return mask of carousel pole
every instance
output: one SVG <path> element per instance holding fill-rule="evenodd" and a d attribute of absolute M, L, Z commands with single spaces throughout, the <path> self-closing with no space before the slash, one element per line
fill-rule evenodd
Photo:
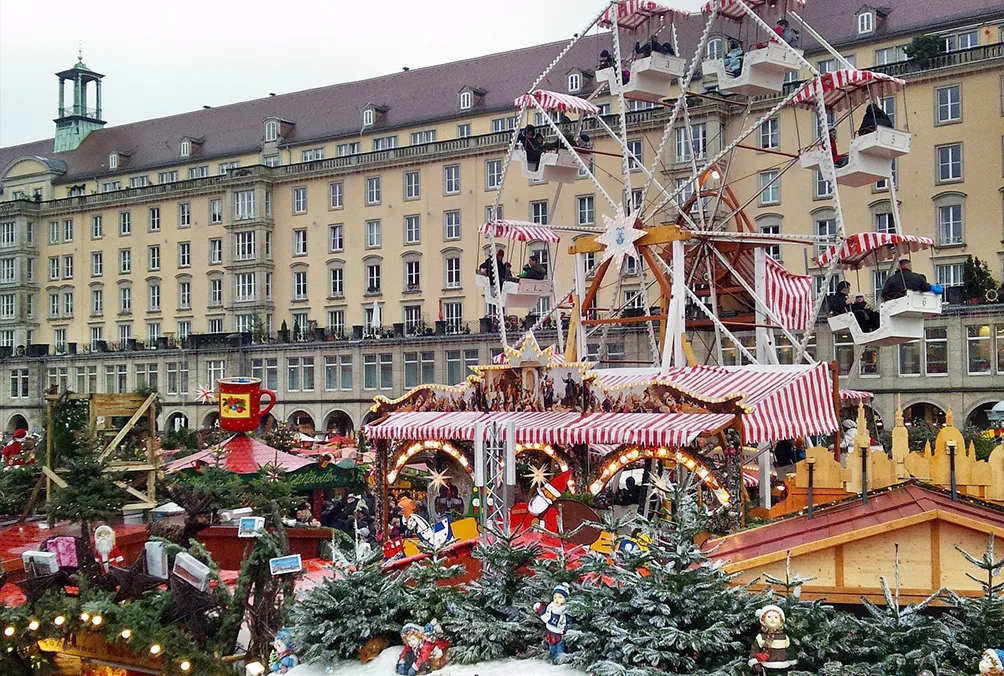
<path fill-rule="evenodd" d="M 839 367 L 839 360 L 834 360 L 830 362 L 830 368 L 832 376 L 832 393 L 834 406 L 838 424 L 834 433 L 833 450 L 835 461 L 840 462 L 841 450 L 840 452 L 841 440 L 840 411 Z"/>
<path fill-rule="evenodd" d="M 388 496 L 389 492 L 387 482 L 387 448 L 390 442 L 381 439 L 377 441 L 376 452 L 377 474 L 377 480 L 379 487 L 379 499 L 377 508 L 381 525 L 381 530 L 383 534 L 383 541 L 387 542 L 390 532 L 389 525 L 388 502 Z"/>

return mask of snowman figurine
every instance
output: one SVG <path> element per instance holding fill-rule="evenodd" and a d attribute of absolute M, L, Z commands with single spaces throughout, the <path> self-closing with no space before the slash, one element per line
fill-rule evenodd
<path fill-rule="evenodd" d="M 981 676 L 1004 676 L 1004 650 L 996 649 L 987 649 L 982 653 L 979 667 Z"/>

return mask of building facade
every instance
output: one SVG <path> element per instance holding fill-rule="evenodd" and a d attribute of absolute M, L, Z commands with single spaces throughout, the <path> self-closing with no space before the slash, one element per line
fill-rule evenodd
<path fill-rule="evenodd" d="M 484 362 L 499 346 L 497 333 L 481 320 L 487 310 L 474 276 L 488 246 L 476 227 L 491 217 L 589 226 L 610 210 L 588 177 L 563 188 L 530 182 L 511 166 L 497 211 L 491 211 L 513 127 L 533 120 L 515 120 L 512 103 L 565 45 L 553 44 L 120 126 L 105 126 L 100 94 L 103 76 L 82 63 L 60 74 L 55 138 L 0 150 L 0 361 L 11 385 L 0 389 L 1 424 L 40 426 L 42 393 L 52 387 L 112 393 L 156 384 L 165 398 L 161 424 L 204 425 L 210 409 L 193 404 L 195 388 L 224 374 L 251 373 L 280 389 L 280 416 L 309 419 L 314 428 L 360 426 L 373 393 L 397 393 L 417 382 L 457 382 L 476 357 Z M 896 165 L 903 231 L 935 238 L 933 255 L 915 258 L 915 268 L 947 286 L 962 284 L 962 264 L 971 253 L 989 261 L 995 274 L 1004 271 L 1004 10 L 995 2 L 973 2 L 955 11 L 901 0 L 880 9 L 839 0 L 806 8 L 805 18 L 855 65 L 906 78 L 906 96 L 880 102 L 897 124 L 913 133 L 913 151 Z M 991 400 L 1004 379 L 993 307 L 963 308 L 929 324 L 925 344 L 875 350 L 845 368 L 847 381 L 877 393 L 876 410 L 889 418 L 895 390 L 917 390 L 917 401 L 967 414 Z M 764 232 L 829 234 L 835 227 L 832 186 L 790 160 L 814 140 L 812 114 L 788 108 L 756 129 L 723 162 L 751 220 Z M 675 129 L 657 166 L 664 186 L 693 190 L 692 162 L 714 155 L 779 100 L 770 96 L 750 102 L 726 96 L 694 100 L 690 130 Z M 579 42 L 540 87 L 585 96 L 595 88 L 595 59 L 610 37 L 604 33 Z M 890 229 L 889 188 L 880 185 L 839 191 L 847 231 Z M 631 151 L 650 166 L 671 110 L 633 102 L 626 115 Z M 583 122 L 597 150 L 592 167 L 608 194 L 623 194 L 620 151 L 592 119 Z M 571 290 L 573 275 L 565 236 L 558 248 L 514 246 L 508 255 L 516 268 L 532 250 L 548 259 L 559 291 Z M 638 331 L 622 331 L 613 340 L 611 361 L 648 361 L 648 347 Z M 921 65 L 905 58 L 904 46 L 922 33 L 941 36 L 947 53 Z M 794 272 L 815 274 L 812 250 L 783 244 L 771 253 Z M 846 336 L 831 336 L 823 323 L 814 344 L 817 358 L 847 360 Z M 614 306 L 630 304 L 645 280 L 641 264 L 630 266 L 620 297 L 601 300 Z M 806 38 L 806 58 L 823 72 L 838 67 L 836 58 Z M 718 56 L 737 26 L 722 23 L 706 46 L 705 57 Z M 883 279 L 867 271 L 848 281 L 870 295 Z M 684 45 L 697 43 L 700 18 L 679 26 Z M 614 123 L 617 100 L 601 95 L 594 100 Z M 838 122 L 838 143 L 847 144 L 855 127 L 852 119 Z M 947 375 L 937 372 L 942 334 L 947 335 Z M 715 92 L 713 76 L 697 79 L 694 90 Z M 665 209 L 653 222 L 675 222 L 676 213 Z M 73 105 L 65 105 L 65 88 L 73 88 Z M 969 358 L 969 346 L 988 357 Z"/>

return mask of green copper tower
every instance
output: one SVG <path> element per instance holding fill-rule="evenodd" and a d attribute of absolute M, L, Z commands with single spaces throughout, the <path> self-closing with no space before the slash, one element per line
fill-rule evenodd
<path fill-rule="evenodd" d="M 101 79 L 105 76 L 91 70 L 83 63 L 82 53 L 78 53 L 78 61 L 72 68 L 55 74 L 59 79 L 59 104 L 54 144 L 54 153 L 75 150 L 91 131 L 102 128 L 106 123 L 102 119 Z M 68 80 L 73 83 L 73 102 L 69 107 L 65 103 L 65 84 Z M 94 107 L 88 107 L 88 88 L 90 84 L 94 84 Z"/>

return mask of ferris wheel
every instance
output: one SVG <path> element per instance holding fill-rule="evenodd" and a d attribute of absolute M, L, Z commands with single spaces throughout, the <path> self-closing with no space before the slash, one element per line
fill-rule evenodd
<path fill-rule="evenodd" d="M 931 246 L 931 240 L 902 233 L 893 161 L 910 151 L 910 133 L 896 128 L 881 106 L 904 88 L 904 81 L 880 73 L 857 70 L 798 14 L 806 0 L 710 0 L 702 10 L 703 31 L 689 59 L 682 53 L 677 28 L 689 14 L 648 0 L 611 1 L 577 36 L 605 28 L 610 40 L 595 75 L 598 86 L 587 99 L 536 88 L 581 38 L 575 37 L 515 103 L 519 112 L 491 211 L 497 213 L 507 174 L 518 166 L 521 176 L 556 187 L 549 213 L 555 213 L 563 185 L 587 176 L 604 202 L 600 228 L 492 220 L 480 228 L 493 252 L 502 238 L 557 247 L 562 232 L 580 233 L 570 248 L 575 260 L 575 280 L 569 289 L 556 288 L 552 264 L 546 279 L 510 279 L 495 255 L 480 282 L 505 344 L 516 327 L 505 322 L 509 308 L 536 308 L 532 331 L 564 311 L 571 315 L 566 335 L 558 320 L 558 346 L 567 356 L 585 358 L 588 344 L 599 344 L 598 360 L 607 362 L 610 327 L 642 324 L 647 335 L 652 365 L 668 368 L 695 364 L 694 342 L 703 342 L 708 362 L 722 364 L 727 350 L 741 363 L 779 364 L 777 339 L 787 342 L 794 362 L 813 361 L 807 349 L 831 284 L 844 270 L 894 263 L 899 256 Z M 827 232 L 802 235 L 760 232 L 745 210 L 788 171 L 814 171 L 831 187 L 834 227 Z M 858 326 L 853 313 L 829 318 L 834 331 L 849 331 L 858 349 L 915 340 L 925 318 L 940 313 L 940 296 L 910 289 L 900 297 L 881 304 L 878 326 Z M 737 154 L 764 151 L 747 141 L 784 108 L 792 108 L 810 132 L 794 153 L 767 150 L 778 160 L 766 186 L 739 175 Z M 840 193 L 879 182 L 888 184 L 892 222 L 888 232 L 846 234 Z M 652 160 L 647 166 L 628 138 L 628 106 L 663 106 L 670 112 Z M 770 255 L 782 244 L 804 247 L 816 277 L 789 272 Z M 797 43 L 803 33 L 832 55 L 841 68 L 823 74 L 807 61 Z M 598 139 L 612 139 L 620 171 L 601 183 L 593 161 Z M 706 128 L 693 120 L 708 99 L 727 110 L 717 138 L 707 139 Z M 837 152 L 830 131 L 841 124 L 853 126 L 855 113 L 864 106 L 867 112 L 844 157 Z M 664 156 L 673 136 L 687 166 L 684 177 L 667 186 Z M 711 35 L 729 35 L 729 52 L 704 61 Z M 617 100 L 616 119 L 604 119 L 593 100 L 608 94 Z M 718 91 L 696 91 L 692 85 L 699 73 L 717 75 Z M 549 144 L 528 121 L 530 112 L 547 128 Z M 797 82 L 799 72 L 808 72 L 806 81 Z"/>

